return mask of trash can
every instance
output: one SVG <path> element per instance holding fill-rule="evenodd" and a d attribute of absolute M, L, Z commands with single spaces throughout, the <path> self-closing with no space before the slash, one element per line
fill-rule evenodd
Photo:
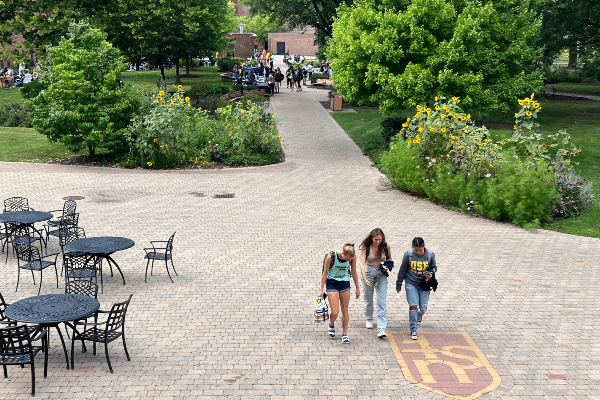
<path fill-rule="evenodd" d="M 335 95 L 331 96 L 330 103 L 330 107 L 332 111 L 342 111 L 342 95 L 337 94 L 333 94 Z"/>

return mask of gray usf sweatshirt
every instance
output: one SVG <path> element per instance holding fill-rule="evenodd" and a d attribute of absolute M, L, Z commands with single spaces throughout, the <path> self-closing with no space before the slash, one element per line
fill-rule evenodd
<path fill-rule="evenodd" d="M 426 273 L 434 273 L 437 271 L 437 267 L 434 253 L 426 248 L 422 256 L 418 256 L 412 249 L 405 252 L 399 270 L 396 283 L 396 291 L 400 290 L 403 282 L 405 280 L 415 286 L 420 287 L 425 278 Z"/>

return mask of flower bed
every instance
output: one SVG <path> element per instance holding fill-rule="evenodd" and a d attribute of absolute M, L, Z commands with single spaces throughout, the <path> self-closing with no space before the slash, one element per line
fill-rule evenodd
<path fill-rule="evenodd" d="M 534 121 L 542 107 L 532 97 L 518 101 L 523 108 L 515 115 L 515 133 L 510 140 L 494 142 L 490 139 L 487 128 L 475 126 L 469 114 L 465 114 L 459 106 L 460 100 L 455 97 L 449 100 L 443 97 L 436 97 L 433 108 L 417 106 L 417 112 L 405 124 L 381 159 L 382 169 L 396 186 L 404 190 L 427 197 L 434 201 L 462 211 L 496 220 L 507 220 L 519 226 L 538 226 L 555 218 L 584 212 L 594 199 L 591 185 L 584 182 L 574 173 L 570 160 L 582 151 L 570 145 L 570 137 L 564 130 L 552 135 L 544 135 L 537 132 L 538 124 Z M 550 148 L 563 158 L 560 162 L 551 158 Z"/>

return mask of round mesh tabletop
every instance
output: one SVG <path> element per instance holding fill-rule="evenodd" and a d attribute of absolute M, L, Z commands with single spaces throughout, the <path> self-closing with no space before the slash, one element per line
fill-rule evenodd
<path fill-rule="evenodd" d="M 122 237 L 93 237 L 89 238 L 86 238 L 75 240 L 63 246 L 68 250 L 72 252 L 81 252 L 91 254 L 109 254 L 130 248 L 135 245 L 134 241 L 130 239 Z"/>
<path fill-rule="evenodd" d="M 20 211 L 14 212 L 0 213 L 0 223 L 13 222 L 13 223 L 30 224 L 50 220 L 53 216 L 51 213 L 39 211 Z"/>
<path fill-rule="evenodd" d="M 86 296 L 74 294 L 52 294 L 27 298 L 16 302 L 7 307 L 4 314 L 9 318 L 23 323 L 52 324 L 80 319 L 88 316 L 99 309 L 100 303 L 96 299 Z"/>

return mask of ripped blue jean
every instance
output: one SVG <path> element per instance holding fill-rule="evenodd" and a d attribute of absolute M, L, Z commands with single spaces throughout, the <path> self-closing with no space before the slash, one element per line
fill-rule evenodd
<path fill-rule="evenodd" d="M 417 330 L 418 322 L 417 324 L 418 317 L 423 315 L 427 309 L 427 305 L 430 293 L 430 291 L 426 291 L 421 289 L 421 287 L 416 286 L 408 282 L 405 282 L 405 288 L 407 301 L 409 305 L 409 323 L 411 332 L 416 332 Z M 410 310 L 410 306 L 414 306 L 415 305 L 417 306 L 417 310 Z"/>
<path fill-rule="evenodd" d="M 377 293 L 377 331 L 385 331 L 387 326 L 386 302 L 387 292 L 387 277 L 378 269 L 367 267 L 365 269 L 366 276 L 371 284 L 370 286 L 365 285 L 363 281 L 364 296 L 365 316 L 367 321 L 373 322 L 374 303 L 373 298 L 375 290 Z"/>

